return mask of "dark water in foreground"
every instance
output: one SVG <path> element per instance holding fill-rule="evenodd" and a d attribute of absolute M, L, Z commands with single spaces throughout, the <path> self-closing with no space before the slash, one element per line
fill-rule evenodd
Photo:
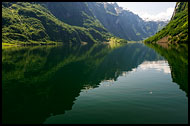
<path fill-rule="evenodd" d="M 73 45 L 58 46 L 22 47 L 3 49 L 2 54 L 2 105 L 3 109 L 2 118 L 3 123 L 43 123 L 47 124 L 78 123 L 122 123 L 131 124 L 135 123 L 139 124 L 144 123 L 188 123 L 188 99 L 187 95 L 188 91 L 188 69 L 187 46 L 183 45 L 178 47 L 163 47 L 156 45 L 146 45 L 139 43 L 130 43 L 132 44 L 120 45 L 115 44 L 109 45 L 104 44 L 100 45 L 83 45 L 79 46 Z"/>

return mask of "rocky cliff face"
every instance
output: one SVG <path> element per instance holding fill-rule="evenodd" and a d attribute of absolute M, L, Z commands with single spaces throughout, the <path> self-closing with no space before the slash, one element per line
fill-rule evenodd
<path fill-rule="evenodd" d="M 88 3 L 87 3 L 89 8 L 90 8 L 95 17 L 99 20 L 108 31 L 115 35 L 119 37 L 124 38 L 128 40 L 132 40 L 137 41 L 142 40 L 153 35 L 161 28 L 167 24 L 167 22 L 161 22 L 163 21 L 157 22 L 151 21 L 147 22 L 143 20 L 137 15 L 131 12 L 120 7 L 115 3 L 112 4 L 104 2 L 100 3 L 90 2 Z"/>

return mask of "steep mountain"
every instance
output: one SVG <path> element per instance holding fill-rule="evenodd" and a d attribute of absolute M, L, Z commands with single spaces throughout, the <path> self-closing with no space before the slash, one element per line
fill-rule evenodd
<path fill-rule="evenodd" d="M 125 10 L 121 7 L 118 6 L 117 3 L 113 3 L 99 2 L 100 3 L 94 2 L 89 2 L 87 3 L 92 12 L 96 17 L 103 25 L 108 31 L 117 36 L 128 40 L 132 40 L 137 41 L 142 40 L 155 34 L 161 28 L 167 24 L 167 22 L 160 21 L 154 22 L 156 21 L 149 21 L 147 22 L 142 19 L 137 15 L 127 10 Z"/>
<path fill-rule="evenodd" d="M 41 41 L 46 42 L 50 42 L 52 41 L 68 43 L 71 42 L 75 43 L 78 42 L 85 42 L 92 43 L 100 41 L 108 41 L 109 37 L 114 37 L 109 33 L 106 30 L 100 23 L 91 21 L 95 19 L 93 17 L 88 15 L 84 12 L 83 11 L 81 16 L 85 16 L 77 20 L 80 24 L 77 26 L 72 26 L 62 21 L 58 19 L 60 18 L 56 18 L 57 15 L 53 12 L 51 13 L 52 10 L 50 4 L 36 3 L 32 2 L 31 3 L 27 2 L 3 2 L 2 7 L 2 41 L 5 43 L 36 43 L 36 41 L 41 42 Z M 80 27 L 81 25 L 79 20 L 84 20 L 86 21 L 84 25 L 86 25 L 89 27 Z M 59 10 L 59 5 L 61 4 L 51 3 L 51 5 L 52 5 L 58 8 L 57 10 Z M 64 10 L 61 14 L 65 14 Z M 72 13 L 72 9 L 70 9 L 71 11 Z M 71 19 L 73 18 L 69 18 L 67 19 Z M 50 8 L 50 10 L 47 9 Z"/>
<path fill-rule="evenodd" d="M 3 43 L 9 43 L 38 44 L 58 42 L 69 43 L 78 43 L 82 42 L 93 43 L 105 41 L 108 41 L 113 37 L 118 39 L 113 39 L 111 40 L 115 40 L 122 41 L 118 38 L 122 38 L 128 40 L 137 41 L 142 40 L 148 37 L 153 35 L 161 28 L 166 25 L 166 22 L 157 22 L 151 21 L 147 22 L 143 20 L 137 15 L 131 12 L 120 7 L 116 3 L 96 2 L 2 2 L 2 39 Z"/>
<path fill-rule="evenodd" d="M 173 15 L 170 21 L 163 29 L 153 36 L 144 41 L 146 42 L 160 42 L 177 43 L 187 43 L 188 39 L 188 2 L 177 2 L 175 8 Z"/>
<path fill-rule="evenodd" d="M 88 7 L 87 3 L 83 2 L 44 2 L 46 3 L 42 3 L 55 17 L 64 22 L 70 25 L 74 26 L 78 26 L 88 28 L 93 28 L 99 31 L 107 32 L 107 31 L 99 21 L 99 20 L 96 19 Z"/>
<path fill-rule="evenodd" d="M 59 2 L 61 3 L 55 2 L 45 2 L 43 3 L 54 16 L 60 20 L 68 24 L 83 27 L 87 27 L 85 28 L 92 27 L 99 31 L 104 31 L 104 32 L 108 31 L 114 35 L 118 37 L 130 40 L 138 41 L 153 35 L 161 28 L 166 25 L 167 22 L 156 22 L 152 21 L 146 22 L 139 17 L 139 16 L 134 14 L 130 11 L 124 10 L 115 3 L 113 4 L 105 2 Z"/>

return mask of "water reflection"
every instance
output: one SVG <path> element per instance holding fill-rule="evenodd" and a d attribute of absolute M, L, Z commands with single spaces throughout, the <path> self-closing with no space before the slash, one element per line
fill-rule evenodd
<path fill-rule="evenodd" d="M 52 115 L 64 114 L 66 110 L 71 110 L 75 100 L 83 89 L 88 89 L 97 87 L 102 81 L 109 80 L 115 81 L 119 76 L 123 74 L 123 71 L 132 71 L 140 64 L 146 61 L 154 61 L 163 60 L 163 58 L 152 49 L 140 43 L 136 43 L 134 44 L 128 44 L 123 46 L 117 45 L 109 45 L 105 44 L 97 45 L 67 45 L 61 46 L 25 47 L 4 49 L 2 52 L 2 69 L 3 105 L 3 123 L 43 123 L 46 118 Z M 170 65 L 170 61 L 168 61 Z"/>
<path fill-rule="evenodd" d="M 169 45 L 165 43 L 166 44 L 160 43 L 162 44 L 147 44 L 147 45 L 155 50 L 167 60 L 169 64 L 171 71 L 172 78 L 175 83 L 179 84 L 180 88 L 181 89 L 186 92 L 186 96 L 188 93 L 188 46 L 187 44 L 173 45 Z"/>
<path fill-rule="evenodd" d="M 165 73 L 171 73 L 171 71 L 169 67 L 168 62 L 164 61 L 155 61 L 149 62 L 151 61 L 146 61 L 142 63 L 139 67 L 140 68 L 143 70 L 150 69 L 152 69 L 164 72 Z"/>

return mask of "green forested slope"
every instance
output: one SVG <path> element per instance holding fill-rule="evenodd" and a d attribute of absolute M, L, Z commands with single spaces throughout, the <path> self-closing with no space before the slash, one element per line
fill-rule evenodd
<path fill-rule="evenodd" d="M 58 42 L 69 43 L 78 43 L 83 42 L 92 43 L 106 41 L 108 41 L 113 37 L 117 39 L 112 39 L 113 40 L 121 41 L 117 37 L 132 41 L 137 41 L 142 40 L 150 36 L 154 35 L 159 28 L 165 26 L 166 22 L 156 22 L 152 21 L 147 22 L 143 21 L 140 17 L 127 10 L 125 10 L 117 5 L 116 3 L 114 4 L 103 2 L 2 2 L 2 39 L 3 45 L 14 43 L 25 44 L 38 44 Z"/>
<path fill-rule="evenodd" d="M 161 42 L 178 43 L 187 43 L 188 39 L 188 2 L 177 2 L 176 5 L 175 10 L 170 22 L 160 31 L 155 35 L 151 37 L 144 41 L 147 42 Z"/>
<path fill-rule="evenodd" d="M 66 43 L 73 42 L 73 43 L 80 42 L 85 42 L 92 43 L 100 41 L 107 41 L 112 35 L 108 33 L 100 24 L 96 23 L 96 29 L 93 21 L 91 24 L 89 21 L 88 25 L 89 27 L 72 26 L 65 23 L 54 16 L 42 3 L 26 2 L 3 2 L 2 5 L 2 42 L 5 43 L 22 43 L 26 44 L 28 43 L 49 42 L 62 42 Z M 87 14 L 83 12 L 83 15 L 87 15 L 86 20 L 86 22 L 87 20 L 93 17 L 88 16 Z M 98 30 L 100 29 L 104 29 L 105 30 Z M 89 25 L 92 25 L 93 27 Z"/>

